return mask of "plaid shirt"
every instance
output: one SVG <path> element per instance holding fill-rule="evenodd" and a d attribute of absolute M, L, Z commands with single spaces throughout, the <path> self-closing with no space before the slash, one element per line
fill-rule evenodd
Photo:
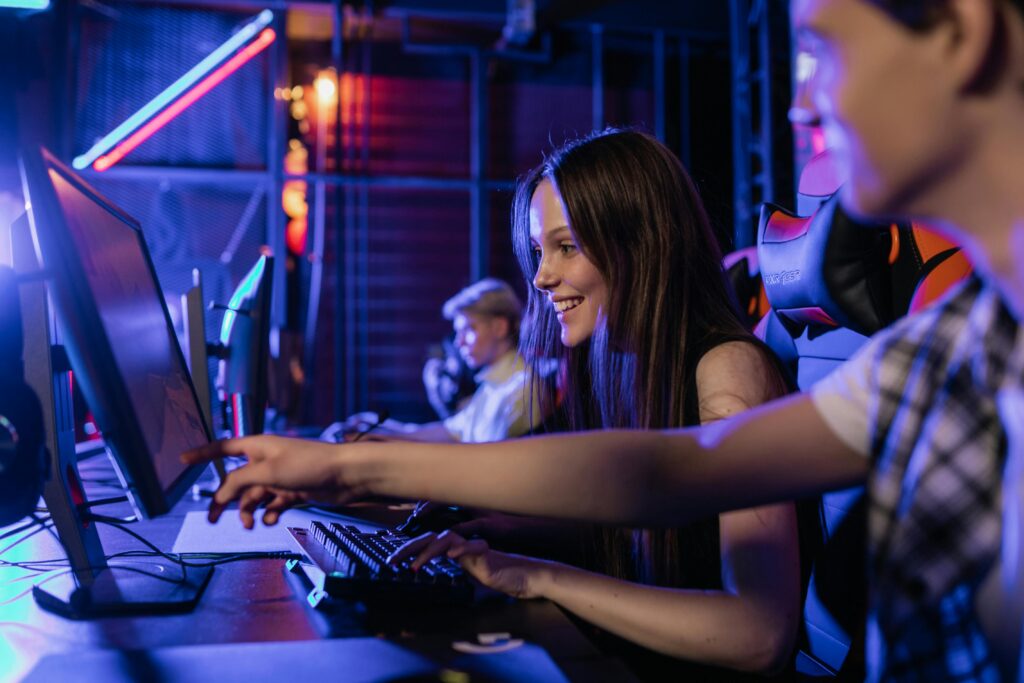
<path fill-rule="evenodd" d="M 850 410 L 860 409 L 867 418 L 865 449 L 873 461 L 867 484 L 871 591 L 867 644 L 869 679 L 892 681 L 999 681 L 998 671 L 974 613 L 975 591 L 999 554 L 1001 527 L 1000 486 L 1007 444 L 996 401 L 999 391 L 1023 386 L 1024 333 L 995 291 L 973 276 L 938 305 L 879 334 L 853 359 L 813 389 L 819 410 L 825 405 L 817 395 L 855 385 L 866 405 L 846 406 Z M 832 416 L 822 414 L 834 427 L 840 418 L 833 402 Z"/>

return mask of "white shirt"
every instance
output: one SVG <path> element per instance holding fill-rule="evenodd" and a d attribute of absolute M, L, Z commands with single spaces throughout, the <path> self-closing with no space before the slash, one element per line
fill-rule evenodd
<path fill-rule="evenodd" d="M 454 440 L 464 442 L 491 442 L 521 436 L 540 422 L 539 400 L 530 401 L 530 375 L 523 360 L 515 351 L 509 351 L 484 369 L 477 376 L 479 387 L 462 410 L 442 422 Z"/>

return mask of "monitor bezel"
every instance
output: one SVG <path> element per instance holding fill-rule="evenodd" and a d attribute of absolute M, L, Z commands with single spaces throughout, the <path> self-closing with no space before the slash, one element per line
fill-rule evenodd
<path fill-rule="evenodd" d="M 205 469 L 205 465 L 190 465 L 166 488 L 160 484 L 151 452 L 119 367 L 83 267 L 73 250 L 68 248 L 74 241 L 49 173 L 54 172 L 129 228 L 139 244 L 146 266 L 156 285 L 157 299 L 163 312 L 172 351 L 176 355 L 197 410 L 207 442 L 213 439 L 203 414 L 196 390 L 178 340 L 140 224 L 61 162 L 44 147 L 23 153 L 31 209 L 33 241 L 47 278 L 49 291 L 63 332 L 63 341 L 76 378 L 116 461 L 121 479 L 138 514 L 148 518 L 166 513 L 188 491 Z"/>

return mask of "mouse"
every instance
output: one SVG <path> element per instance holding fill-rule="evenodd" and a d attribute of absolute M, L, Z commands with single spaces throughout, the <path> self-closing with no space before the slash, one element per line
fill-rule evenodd
<path fill-rule="evenodd" d="M 395 527 L 395 531 L 410 536 L 416 536 L 429 532 L 439 532 L 447 529 L 455 525 L 472 519 L 472 513 L 460 507 L 427 501 L 421 501 L 416 508 L 405 521 Z"/>

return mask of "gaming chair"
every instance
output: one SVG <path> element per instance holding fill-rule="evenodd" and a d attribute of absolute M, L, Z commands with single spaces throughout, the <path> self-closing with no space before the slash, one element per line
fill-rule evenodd
<path fill-rule="evenodd" d="M 800 390 L 805 390 L 855 353 L 872 335 L 900 318 L 928 306 L 969 273 L 972 267 L 958 247 L 930 229 L 916 224 L 868 224 L 848 216 L 837 199 L 840 180 L 826 152 L 810 161 L 800 180 L 800 204 L 810 214 L 802 218 L 770 204 L 763 207 L 758 232 L 757 261 L 769 309 L 754 330 L 789 366 Z M 808 677 L 839 675 L 863 678 L 862 638 L 866 611 L 866 521 L 862 486 L 822 496 L 822 525 L 827 539 L 813 561 L 813 570 L 804 609 L 806 641 L 798 659 L 798 671 Z"/>

